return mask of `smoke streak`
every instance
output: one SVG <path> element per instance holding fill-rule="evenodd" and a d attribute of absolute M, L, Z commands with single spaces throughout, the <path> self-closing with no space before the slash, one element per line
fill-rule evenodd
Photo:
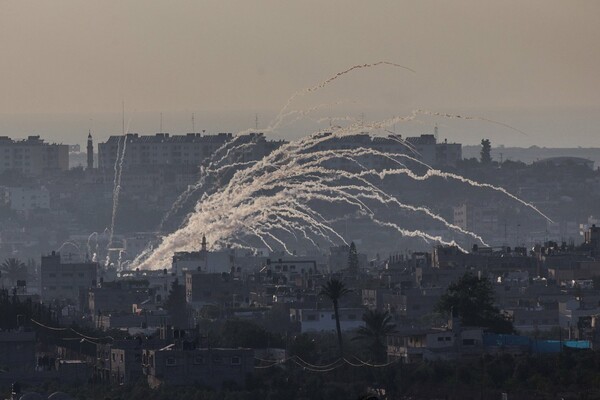
<path fill-rule="evenodd" d="M 237 158 L 236 154 L 252 148 L 254 141 L 246 142 L 241 134 L 222 146 L 203 169 L 198 183 L 185 191 L 177 200 L 163 222 L 179 211 L 197 192 L 202 191 L 203 195 L 179 229 L 163 238 L 157 248 L 146 251 L 133 262 L 134 266 L 153 269 L 167 267 L 174 252 L 196 250 L 200 243 L 200 232 L 204 232 L 215 248 L 229 244 L 243 248 L 254 247 L 247 240 L 258 241 L 271 251 L 281 249 L 289 253 L 287 237 L 297 242 L 303 241 L 316 248 L 321 248 L 322 244 L 334 245 L 348 242 L 334 228 L 333 223 L 347 218 L 348 212 L 342 216 L 328 215 L 326 219 L 317 209 L 317 204 L 325 204 L 334 209 L 349 210 L 355 215 L 368 219 L 373 225 L 396 232 L 402 236 L 463 248 L 455 241 L 417 229 L 406 228 L 393 221 L 380 219 L 379 209 L 384 208 L 419 214 L 449 230 L 487 245 L 482 237 L 450 222 L 427 207 L 405 203 L 383 189 L 383 181 L 388 177 L 403 175 L 417 182 L 437 178 L 455 181 L 461 184 L 495 191 L 531 209 L 549 221 L 552 220 L 533 205 L 499 187 L 435 169 L 423 162 L 415 147 L 394 133 L 387 138 L 399 145 L 391 151 L 377 150 L 361 133 L 366 130 L 382 130 L 390 134 L 389 128 L 399 122 L 416 121 L 418 114 L 451 119 L 477 120 L 500 125 L 525 135 L 523 131 L 506 124 L 480 117 L 448 114 L 416 109 L 410 115 L 377 122 L 364 123 L 349 117 L 344 118 L 350 125 L 316 132 L 299 140 L 284 144 L 260 160 L 247 161 Z M 293 94 L 267 129 L 271 131 L 283 125 L 284 120 L 292 116 L 303 117 L 322 106 L 317 106 L 305 111 L 287 111 L 296 98 L 322 89 L 337 79 L 357 69 L 388 65 L 414 71 L 398 64 L 381 61 L 376 63 L 357 65 L 340 72 L 316 85 Z M 220 182 L 220 176 L 229 173 L 234 173 L 227 182 Z M 355 148 L 343 148 L 348 144 L 348 140 Z"/>

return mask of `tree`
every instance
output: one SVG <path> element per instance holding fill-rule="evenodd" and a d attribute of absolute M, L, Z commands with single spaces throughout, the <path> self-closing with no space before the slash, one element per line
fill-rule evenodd
<path fill-rule="evenodd" d="M 188 328 L 188 316 L 185 292 L 185 287 L 179 284 L 177 279 L 175 279 L 172 284 L 169 292 L 169 296 L 165 304 L 165 308 L 168 310 L 173 326 L 180 328 Z"/>
<path fill-rule="evenodd" d="M 12 286 L 15 286 L 17 280 L 23 280 L 27 278 L 27 268 L 25 264 L 18 259 L 14 258 L 7 258 L 0 266 L 0 270 L 2 271 L 2 275 L 8 279 L 12 284 Z"/>
<path fill-rule="evenodd" d="M 494 306 L 494 302 L 493 289 L 491 283 L 488 279 L 478 277 L 470 273 L 466 273 L 456 282 L 452 283 L 441 297 L 436 307 L 437 311 L 449 315 L 460 317 L 461 323 L 466 326 L 478 326 L 486 328 L 495 333 L 513 333 L 514 329 L 513 324 L 507 316 L 501 313 L 499 309 Z"/>
<path fill-rule="evenodd" d="M 491 162 L 491 143 L 489 139 L 482 139 L 481 144 L 482 147 L 481 152 L 481 164 L 489 165 Z"/>
<path fill-rule="evenodd" d="M 370 341 L 369 349 L 373 354 L 376 361 L 381 362 L 385 361 L 386 347 L 385 343 L 387 335 L 395 331 L 396 325 L 392 323 L 392 316 L 386 311 L 382 312 L 377 310 L 369 310 L 363 314 L 362 320 L 365 322 L 365 326 L 361 327 L 357 330 L 357 336 L 351 340 L 357 340 Z"/>
<path fill-rule="evenodd" d="M 345 295 L 351 292 L 350 290 L 345 287 L 344 283 L 337 279 L 332 278 L 324 284 L 321 289 L 320 294 L 323 295 L 331 300 L 333 304 L 336 326 L 339 347 L 340 357 L 343 357 L 343 343 L 340 324 L 339 317 L 339 299 Z"/>
<path fill-rule="evenodd" d="M 351 242 L 349 250 L 348 265 L 348 269 L 353 273 L 357 273 L 359 268 L 359 264 L 358 255 L 355 243 Z"/>

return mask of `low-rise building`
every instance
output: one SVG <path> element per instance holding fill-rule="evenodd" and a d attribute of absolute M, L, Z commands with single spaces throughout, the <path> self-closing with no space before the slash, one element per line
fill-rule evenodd
<path fill-rule="evenodd" d="M 392 360 L 399 359 L 408 363 L 426 360 L 448 360 L 472 357 L 477 356 L 483 353 L 483 328 L 477 327 L 463 327 L 455 322 L 445 329 L 410 329 L 403 332 L 401 331 L 388 335 L 387 344 L 388 359 Z"/>
<path fill-rule="evenodd" d="M 336 331 L 335 311 L 331 309 L 326 309 L 290 308 L 290 321 L 298 326 L 301 333 L 310 332 L 327 332 Z M 342 331 L 350 331 L 366 325 L 362 319 L 365 310 L 362 308 L 340 308 L 339 313 L 340 327 Z"/>
<path fill-rule="evenodd" d="M 231 382 L 243 386 L 249 374 L 253 373 L 254 365 L 254 353 L 252 349 L 239 348 L 235 349 L 215 348 L 206 348 L 190 350 L 176 349 L 174 344 L 158 350 L 143 350 L 142 362 L 149 386 L 154 388 L 164 385 L 199 385 L 220 388 L 224 383 Z"/>
<path fill-rule="evenodd" d="M 97 286 L 97 276 L 98 264 L 94 262 L 62 263 L 60 253 L 53 252 L 49 255 L 41 257 L 41 296 L 43 301 L 60 300 L 74 303 L 82 306 L 87 305 L 87 295 L 89 288 Z"/>
<path fill-rule="evenodd" d="M 239 307 L 243 303 L 248 303 L 249 299 L 249 289 L 240 281 L 232 278 L 231 274 L 221 273 L 186 272 L 185 277 L 186 300 L 188 304 L 200 306 L 210 304 L 214 305 Z"/>
<path fill-rule="evenodd" d="M 33 372 L 36 364 L 35 351 L 35 332 L 17 331 L 8 331 L 0 332 L 0 371 L 8 371 L 12 373 L 28 373 Z"/>

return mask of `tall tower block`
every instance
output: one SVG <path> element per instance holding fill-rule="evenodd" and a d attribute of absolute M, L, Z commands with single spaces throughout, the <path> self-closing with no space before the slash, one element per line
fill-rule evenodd
<path fill-rule="evenodd" d="M 88 170 L 92 170 L 94 166 L 94 151 L 93 142 L 90 130 L 88 134 L 87 145 L 87 168 Z"/>

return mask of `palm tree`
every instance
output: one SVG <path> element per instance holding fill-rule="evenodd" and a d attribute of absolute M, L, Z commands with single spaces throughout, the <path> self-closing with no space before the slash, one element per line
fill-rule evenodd
<path fill-rule="evenodd" d="M 386 348 L 385 344 L 386 336 L 395 331 L 395 324 L 392 324 L 392 316 L 386 311 L 369 310 L 363 315 L 362 319 L 365 323 L 365 326 L 361 327 L 357 330 L 357 336 L 351 340 L 361 340 L 370 341 L 369 349 L 372 351 L 377 361 L 384 361 L 385 350 Z"/>
<path fill-rule="evenodd" d="M 27 275 L 27 268 L 25 264 L 16 258 L 7 258 L 0 266 L 0 270 L 5 277 L 10 280 L 13 286 L 15 285 L 17 280 L 26 279 Z"/>
<path fill-rule="evenodd" d="M 343 357 L 343 344 L 341 331 L 339 317 L 338 303 L 340 298 L 345 295 L 352 291 L 345 287 L 344 283 L 337 279 L 332 278 L 324 284 L 321 288 L 320 295 L 325 296 L 331 300 L 333 304 L 335 318 L 339 349 L 340 357 Z"/>

